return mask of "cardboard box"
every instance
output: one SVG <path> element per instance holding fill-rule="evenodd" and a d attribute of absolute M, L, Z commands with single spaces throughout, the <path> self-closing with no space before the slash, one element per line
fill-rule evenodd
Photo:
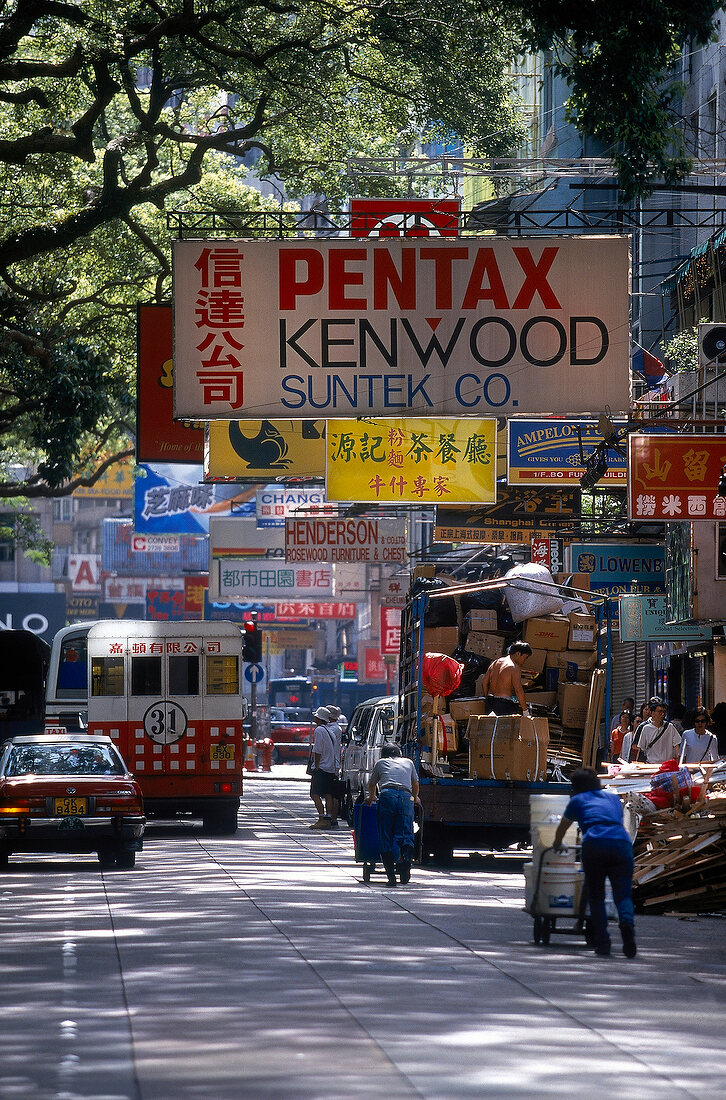
<path fill-rule="evenodd" d="M 496 609 L 471 609 L 466 616 L 467 626 L 468 630 L 488 633 L 497 631 L 498 625 L 498 619 Z"/>
<path fill-rule="evenodd" d="M 587 719 L 590 684 L 567 683 L 558 685 L 558 706 L 563 726 L 570 726 L 580 729 L 584 728 Z"/>
<path fill-rule="evenodd" d="M 572 682 L 589 683 L 592 672 L 596 666 L 597 660 L 595 651 L 578 651 L 566 650 L 559 653 L 548 653 L 546 664 L 546 671 L 556 671 L 558 683 Z"/>
<path fill-rule="evenodd" d="M 563 616 L 548 616 L 544 617 L 535 617 L 527 620 L 524 625 L 523 640 L 527 642 L 535 649 L 554 651 L 560 651 L 566 649 L 569 636 L 570 622 L 568 618 Z"/>
<path fill-rule="evenodd" d="M 543 670 L 545 666 L 547 655 L 547 650 L 543 649 L 533 649 L 532 653 L 523 664 L 522 671 L 529 672 L 539 675 Z"/>
<path fill-rule="evenodd" d="M 456 752 L 458 748 L 458 739 L 456 726 L 453 717 L 447 713 L 437 717 L 428 717 L 423 720 L 422 727 L 422 744 L 431 749 L 435 725 L 436 731 L 437 751 L 444 754 Z"/>
<path fill-rule="evenodd" d="M 522 716 L 471 716 L 467 728 L 467 736 L 469 740 L 469 776 L 482 779 L 533 781 L 544 779 L 549 735 L 547 719 L 532 719 Z"/>
<path fill-rule="evenodd" d="M 565 584 L 580 591 L 575 594 L 579 599 L 579 592 L 590 592 L 590 574 L 586 573 L 573 573 L 562 572 L 553 574 L 553 580 L 559 585 Z M 587 597 L 581 596 L 584 600 Z"/>
<path fill-rule="evenodd" d="M 466 641 L 466 649 L 470 652 L 482 657 L 486 657 L 492 660 L 496 659 L 504 654 L 505 642 L 504 637 L 493 634 L 488 634 L 477 631 L 468 633 Z"/>
<path fill-rule="evenodd" d="M 435 579 L 435 565 L 417 565 L 413 571 L 413 581 L 420 579 Z"/>
<path fill-rule="evenodd" d="M 568 643 L 567 648 L 571 650 L 592 650 L 596 647 L 597 635 L 597 621 L 595 616 L 573 611 L 568 616 L 570 624 Z"/>
<path fill-rule="evenodd" d="M 534 704 L 543 706 L 549 708 L 554 708 L 557 703 L 557 690 L 552 691 L 532 692 L 526 692 L 525 697 L 528 704 Z"/>
<path fill-rule="evenodd" d="M 424 652 L 441 653 L 451 656 L 459 644 L 459 632 L 457 626 L 449 627 L 424 627 L 423 634 L 423 644 Z"/>
<path fill-rule="evenodd" d="M 453 720 L 457 722 L 463 722 L 467 721 L 471 715 L 479 715 L 485 713 L 484 698 L 470 698 L 462 699 L 458 698 L 449 701 L 449 713 Z"/>

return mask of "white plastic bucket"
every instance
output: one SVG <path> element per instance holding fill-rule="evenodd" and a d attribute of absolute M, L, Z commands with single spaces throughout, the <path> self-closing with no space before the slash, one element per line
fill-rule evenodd
<path fill-rule="evenodd" d="M 570 795 L 531 794 L 529 799 L 530 807 L 530 823 L 552 824 L 557 825 L 570 799 Z"/>
<path fill-rule="evenodd" d="M 538 864 L 530 863 L 524 865 L 525 883 L 525 904 L 528 911 L 541 915 L 562 916 L 574 916 L 578 913 L 584 878 L 581 868 L 577 864 L 543 865 L 539 874 L 539 888 L 535 896 Z"/>

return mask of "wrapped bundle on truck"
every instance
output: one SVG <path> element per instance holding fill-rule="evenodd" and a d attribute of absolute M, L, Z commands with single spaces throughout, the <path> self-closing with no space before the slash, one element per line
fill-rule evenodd
<path fill-rule="evenodd" d="M 420 581 L 413 586 L 403 613 L 401 637 L 400 684 L 402 750 L 417 764 L 423 810 L 422 857 L 448 858 L 454 848 L 493 849 L 528 840 L 530 794 L 568 792 L 567 767 L 594 762 L 601 716 L 605 671 L 599 668 L 603 640 L 598 617 L 582 599 L 582 591 L 558 584 L 548 572 L 546 579 L 525 577 L 457 585 Z M 529 714 L 488 715 L 484 689 L 485 670 L 517 640 L 530 641 L 533 650 L 520 670 Z M 459 681 L 447 690 L 431 684 L 430 670 L 448 660 L 460 667 Z M 535 586 L 544 584 L 544 599 Z M 568 610 L 568 603 L 576 603 L 577 610 Z"/>

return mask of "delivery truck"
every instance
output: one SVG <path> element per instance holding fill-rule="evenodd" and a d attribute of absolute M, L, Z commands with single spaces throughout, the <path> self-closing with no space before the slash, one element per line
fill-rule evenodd
<path fill-rule="evenodd" d="M 520 586 L 510 579 L 464 584 L 430 581 L 414 582 L 402 615 L 400 666 L 400 740 L 403 753 L 413 759 L 418 773 L 423 814 L 421 858 L 449 859 L 454 849 L 493 850 L 529 841 L 529 801 L 532 794 L 561 794 L 569 792 L 568 774 L 580 764 L 594 765 L 606 683 L 609 628 L 603 600 L 551 576 L 533 585 L 532 591 L 553 598 L 540 604 L 558 609 L 517 619 L 509 605 Z M 533 651 L 522 673 L 531 718 L 520 715 L 498 717 L 485 714 L 482 677 L 487 668 L 516 638 L 530 639 Z M 463 665 L 462 682 L 449 697 L 428 694 L 425 683 L 425 657 L 440 652 Z"/>

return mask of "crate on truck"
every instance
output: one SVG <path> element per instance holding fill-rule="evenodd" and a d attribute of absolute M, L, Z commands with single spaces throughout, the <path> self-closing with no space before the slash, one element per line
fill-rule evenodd
<path fill-rule="evenodd" d="M 515 621 L 507 605 L 507 579 L 465 584 L 426 577 L 414 583 L 402 616 L 399 693 L 401 709 L 400 737 L 403 751 L 415 761 L 424 813 L 422 856 L 449 857 L 454 848 L 494 849 L 529 840 L 529 796 L 536 793 L 560 794 L 568 791 L 567 768 L 594 762 L 602 707 L 609 627 L 601 602 L 570 586 L 544 583 L 548 596 L 562 596 L 563 608 L 588 596 L 588 611 L 598 622 L 591 634 L 594 647 L 590 661 L 578 650 L 574 661 L 561 660 L 563 680 L 554 691 L 544 692 L 548 662 L 544 653 L 535 652 L 523 671 L 523 685 L 534 720 L 522 717 L 487 717 L 482 696 L 482 678 L 492 658 L 525 633 L 527 619 Z M 465 666 L 461 684 L 448 698 L 427 696 L 423 682 L 424 655 L 434 637 L 446 637 L 449 643 L 445 652 Z M 538 615 L 540 636 L 565 653 L 570 636 L 569 617 L 559 611 L 549 613 L 550 628 L 545 631 L 546 616 Z M 481 639 L 484 633 L 493 639 L 488 648 Z M 476 634 L 472 648 L 467 645 L 469 633 Z M 563 724 L 563 717 L 578 723 L 577 727 Z M 559 650 L 549 649 L 546 657 L 559 655 Z"/>
<path fill-rule="evenodd" d="M 244 758 L 243 720 L 248 706 L 242 694 L 242 637 L 239 625 L 231 622 L 169 622 L 113 620 L 64 629 L 53 641 L 45 724 L 69 727 L 80 714 L 81 727 L 87 723 L 88 733 L 110 736 L 141 786 L 147 815 L 168 817 L 181 812 L 202 818 L 205 828 L 223 835 L 236 831 Z"/>

